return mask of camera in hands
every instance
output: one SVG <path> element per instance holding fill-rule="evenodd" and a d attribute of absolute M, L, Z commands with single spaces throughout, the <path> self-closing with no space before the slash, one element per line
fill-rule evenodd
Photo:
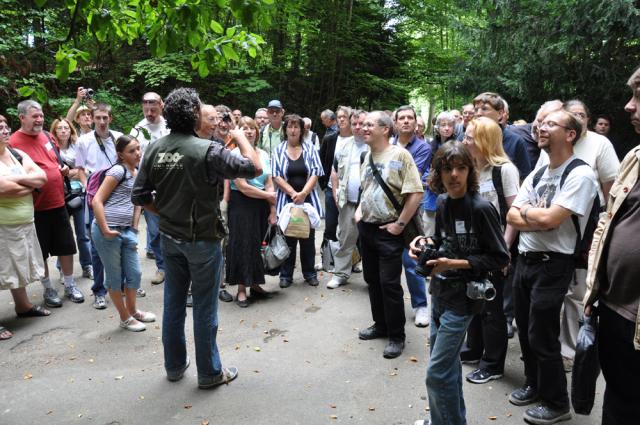
<path fill-rule="evenodd" d="M 479 300 L 492 301 L 496 296 L 496 290 L 493 284 L 489 280 L 485 279 L 481 281 L 471 281 L 467 283 L 466 294 L 467 297 L 473 300 Z"/>

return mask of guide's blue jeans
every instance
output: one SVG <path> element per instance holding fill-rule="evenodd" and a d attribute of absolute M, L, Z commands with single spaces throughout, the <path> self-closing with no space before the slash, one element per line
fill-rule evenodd
<path fill-rule="evenodd" d="M 473 316 L 459 314 L 441 304 L 436 296 L 431 298 L 432 317 L 430 331 L 430 355 L 426 381 L 432 425 L 466 425 L 466 410 L 462 390 L 462 372 L 459 356 L 466 332 Z"/>
<path fill-rule="evenodd" d="M 402 261 L 405 272 L 405 277 L 410 295 L 412 308 L 427 307 L 426 283 L 424 278 L 421 276 L 416 274 L 415 270 L 416 266 L 416 261 L 409 257 L 409 250 L 404 248 L 402 256 Z"/>
<path fill-rule="evenodd" d="M 186 303 L 188 290 L 191 283 L 193 299 L 193 324 L 197 370 L 199 379 L 216 377 L 223 371 L 216 341 L 218 326 L 218 293 L 220 285 L 223 260 L 220 242 L 205 241 L 187 242 L 179 242 L 161 234 L 161 248 L 164 255 L 165 267 L 164 305 L 162 335 L 164 349 L 165 369 L 169 372 L 178 371 L 184 367 L 187 358 L 185 332 Z"/>

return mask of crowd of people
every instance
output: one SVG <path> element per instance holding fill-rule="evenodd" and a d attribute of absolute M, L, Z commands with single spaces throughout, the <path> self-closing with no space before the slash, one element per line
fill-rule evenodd
<path fill-rule="evenodd" d="M 604 115 L 592 120 L 587 105 L 578 100 L 552 100 L 541 105 L 532 123 L 511 124 L 507 101 L 497 93 L 483 92 L 459 110 L 443 111 L 433 119 L 433 135 L 427 135 L 425 121 L 409 104 L 392 111 L 365 111 L 345 106 L 319 114 L 326 133 L 321 137 L 311 130 L 311 118 L 286 113 L 282 102 L 274 99 L 250 117 L 224 106 L 204 104 L 193 89 L 175 89 L 164 98 L 150 91 L 141 98 L 144 117 L 127 136 L 110 128 L 112 109 L 107 103 L 93 102 L 82 87 L 66 117 L 56 118 L 47 132 L 41 104 L 27 99 L 18 105 L 20 128 L 12 134 L 7 118 L 0 116 L 0 230 L 7 252 L 0 264 L 0 288 L 11 290 L 18 317 L 47 316 L 64 304 L 51 280 L 47 259 L 55 255 L 66 299 L 79 304 L 86 298 L 74 281 L 73 256 L 78 252 L 83 277 L 92 279 L 93 308 L 106 309 L 108 296 L 119 315 L 121 328 L 138 333 L 157 316 L 137 308 L 138 298 L 145 296 L 138 253 L 140 217 L 146 219 L 146 253 L 157 265 L 151 284 L 164 284 L 162 336 L 167 379 L 180 381 L 190 364 L 185 338 L 185 308 L 192 307 L 198 386 L 209 389 L 237 378 L 237 367 L 223 367 L 217 345 L 218 301 L 234 301 L 241 309 L 272 295 L 264 289 L 266 273 L 278 275 L 280 289 L 293 286 L 298 244 L 302 279 L 307 286 L 319 286 L 318 271 L 323 268 L 332 274 L 325 287 L 335 289 L 347 284 L 360 265 L 368 288 L 372 323 L 358 332 L 360 340 L 387 339 L 383 358 L 397 358 L 404 351 L 406 318 L 402 274 L 403 268 L 416 327 L 430 326 L 430 353 L 426 377 L 430 417 L 415 424 L 466 424 L 461 363 L 477 365 L 465 378 L 473 385 L 503 378 L 508 345 L 517 330 L 524 366 L 522 386 L 512 391 L 508 401 L 520 407 L 539 402 L 525 411 L 523 420 L 535 424 L 551 424 L 572 418 L 565 374 L 571 371 L 581 315 L 600 315 L 600 360 L 606 382 L 602 424 L 627 424 L 637 420 L 640 394 L 632 381 L 640 372 L 640 292 L 633 279 L 637 264 L 632 234 L 639 224 L 638 147 L 627 155 L 621 165 L 606 135 L 611 122 Z M 290 254 L 276 270 L 266 270 L 260 256 L 271 237 L 281 232 Z M 627 81 L 634 94 L 626 106 L 635 130 L 640 133 L 640 69 Z M 44 307 L 30 302 L 25 287 L 39 280 L 44 288 Z M 321 217 L 325 220 L 321 254 L 332 258 L 316 265 L 316 234 Z M 12 332 L 0 325 L 0 341 L 12 338 Z M 222 287 L 237 287 L 233 296 Z"/>

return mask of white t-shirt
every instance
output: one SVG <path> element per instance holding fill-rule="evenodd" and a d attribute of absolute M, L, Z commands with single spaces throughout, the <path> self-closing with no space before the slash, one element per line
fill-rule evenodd
<path fill-rule="evenodd" d="M 116 163 L 117 157 L 115 149 L 115 141 L 123 134 L 117 131 L 111 130 L 109 137 L 101 139 L 106 150 L 103 152 L 97 142 L 94 131 L 83 135 L 78 139 L 76 149 L 76 167 L 84 169 L 87 175 L 96 171 L 107 168 Z"/>
<path fill-rule="evenodd" d="M 591 166 L 599 182 L 598 191 L 601 205 L 605 205 L 605 201 L 601 188 L 601 184 L 613 181 L 618 174 L 620 163 L 614 148 L 610 141 L 604 136 L 591 131 L 588 131 L 582 138 L 578 140 L 574 146 L 574 154 Z M 542 149 L 536 167 L 549 164 L 549 158 L 547 153 Z"/>
<path fill-rule="evenodd" d="M 142 120 L 131 129 L 130 135 L 135 137 L 140 142 L 141 152 L 143 155 L 147 146 L 160 138 L 170 134 L 170 129 L 166 126 L 166 122 L 163 117 L 159 117 L 158 123 L 151 123 L 145 118 Z M 145 137 L 144 133 L 140 132 L 135 128 L 141 128 L 148 130 L 150 137 L 150 141 Z"/>
<path fill-rule="evenodd" d="M 482 197 L 492 203 L 498 212 L 500 213 L 499 201 L 497 192 L 493 182 L 492 174 L 493 166 L 488 165 L 479 172 L 479 192 Z M 501 165 L 501 177 L 503 190 L 505 199 L 506 198 L 518 195 L 519 183 L 519 173 L 517 168 L 512 162 L 508 162 Z"/>
<path fill-rule="evenodd" d="M 306 143 L 313 145 L 317 152 L 320 148 L 320 141 L 318 136 L 311 130 L 309 130 L 309 131 L 305 137 L 303 138 L 303 142 Z"/>
<path fill-rule="evenodd" d="M 566 167 L 577 156 L 573 155 L 557 168 L 553 169 L 547 168 L 534 190 L 532 186 L 533 179 L 539 168 L 535 169 L 524 181 L 512 205 L 519 208 L 526 204 L 530 204 L 534 207 L 548 208 L 553 204 L 566 208 L 579 217 L 580 230 L 583 232 L 596 194 L 598 185 L 593 170 L 586 166 L 578 166 L 569 173 L 562 187 L 558 188 L 563 171 Z M 577 236 L 572 220 L 569 216 L 557 229 L 537 231 L 521 231 L 519 244 L 518 248 L 520 252 L 553 252 L 573 255 Z"/>
<path fill-rule="evenodd" d="M 331 163 L 333 164 L 338 153 L 341 152 L 346 143 L 353 140 L 353 136 L 349 136 L 345 137 L 338 135 L 334 152 L 334 155 Z M 328 182 L 328 188 L 332 188 L 331 178 Z"/>
<path fill-rule="evenodd" d="M 354 141 L 351 145 L 352 147 L 350 151 L 348 177 L 346 191 L 348 202 L 357 203 L 360 191 L 361 184 L 360 177 L 360 159 L 362 152 L 368 151 L 369 147 L 364 143 L 358 143 Z"/>

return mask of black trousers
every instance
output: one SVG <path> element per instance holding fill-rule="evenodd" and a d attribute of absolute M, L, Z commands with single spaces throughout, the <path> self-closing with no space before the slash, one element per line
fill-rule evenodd
<path fill-rule="evenodd" d="M 304 279 L 309 279 L 317 276 L 317 273 L 314 268 L 315 252 L 315 230 L 310 228 L 310 233 L 308 239 L 301 239 L 289 237 L 285 238 L 288 245 L 291 251 L 290 255 L 281 266 L 280 271 L 280 279 L 285 279 L 289 281 L 293 281 L 293 275 L 296 259 L 296 248 L 298 243 L 300 246 L 300 262 Z"/>
<path fill-rule="evenodd" d="M 379 229 L 380 224 L 375 224 L 360 222 L 358 226 L 362 248 L 361 253 L 364 278 L 368 286 L 373 321 L 378 329 L 387 332 L 390 340 L 405 341 L 404 325 L 406 321 L 404 307 L 404 293 L 401 284 L 403 241 L 402 235 L 395 236 L 383 229 Z"/>
<path fill-rule="evenodd" d="M 339 212 L 337 206 L 333 197 L 333 193 L 331 188 L 327 187 L 325 190 L 325 228 L 323 236 L 325 240 L 337 241 L 337 234 L 338 218 Z"/>
<path fill-rule="evenodd" d="M 496 297 L 491 301 L 486 301 L 483 312 L 474 316 L 467 331 L 467 338 L 465 346 L 462 351 L 466 358 L 481 358 L 479 368 L 486 369 L 495 374 L 503 374 L 508 344 L 506 324 L 506 320 L 503 308 L 503 293 L 505 282 L 505 277 L 499 272 L 497 272 L 498 276 L 492 276 L 491 280 L 496 290 Z"/>
<path fill-rule="evenodd" d="M 566 378 L 561 355 L 559 338 L 560 328 L 560 311 L 574 271 L 574 259 L 570 256 L 554 256 L 545 260 L 532 260 L 520 255 L 516 268 L 514 279 L 515 318 L 519 330 L 518 334 L 525 367 L 526 383 L 537 388 L 541 401 L 553 409 L 563 410 L 569 407 Z"/>
<path fill-rule="evenodd" d="M 602 370 L 606 383 L 603 404 L 602 425 L 623 425 L 637 423 L 640 419 L 640 388 L 637 381 L 640 376 L 640 352 L 634 349 L 633 341 L 635 324 L 621 316 L 601 302 L 599 306 L 599 335 L 598 348 Z"/>

